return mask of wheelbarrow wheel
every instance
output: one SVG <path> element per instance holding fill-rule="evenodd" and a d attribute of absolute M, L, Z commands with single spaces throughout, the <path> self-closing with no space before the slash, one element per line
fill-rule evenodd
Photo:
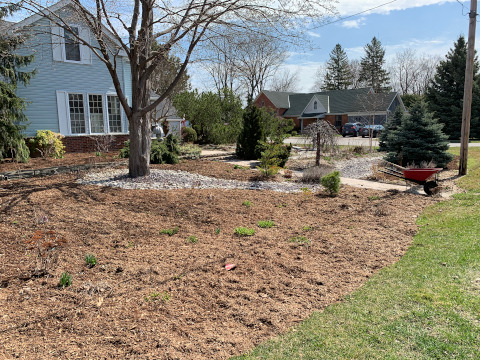
<path fill-rule="evenodd" d="M 425 183 L 424 188 L 425 193 L 430 196 L 436 193 L 436 192 L 434 189 L 438 186 L 437 182 L 433 181 L 428 181 L 430 182 Z"/>

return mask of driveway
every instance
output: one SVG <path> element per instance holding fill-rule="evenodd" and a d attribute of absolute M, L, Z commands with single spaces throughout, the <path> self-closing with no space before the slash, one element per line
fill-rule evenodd
<path fill-rule="evenodd" d="M 369 138 L 362 138 L 361 136 L 357 137 L 342 137 L 338 136 L 337 141 L 338 145 L 362 146 L 369 146 Z M 307 140 L 301 137 L 290 137 L 285 139 L 283 143 L 296 145 L 300 144 L 304 144 Z M 461 147 L 459 142 L 449 143 L 449 147 Z M 378 146 L 378 140 L 379 139 L 376 138 L 372 139 L 372 146 Z M 470 143 L 468 147 L 480 147 L 480 143 Z"/>

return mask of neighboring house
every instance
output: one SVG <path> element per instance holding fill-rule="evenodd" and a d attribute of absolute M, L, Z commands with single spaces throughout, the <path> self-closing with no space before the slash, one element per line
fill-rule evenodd
<path fill-rule="evenodd" d="M 159 133 L 158 127 L 163 125 L 166 122 L 168 125 L 164 129 L 168 128 L 167 134 L 163 131 L 164 135 L 168 135 L 172 134 L 181 137 L 181 128 L 186 126 L 190 127 L 190 122 L 183 117 L 179 116 L 176 109 L 168 98 L 162 101 L 156 108 L 155 112 L 151 111 L 151 116 L 152 126 L 157 129 L 156 132 Z M 150 95 L 150 101 L 153 102 L 158 99 L 159 96 L 152 91 Z"/>
<path fill-rule="evenodd" d="M 35 53 L 34 62 L 28 66 L 27 70 L 36 70 L 36 74 L 27 87 L 20 86 L 17 92 L 19 96 L 27 100 L 26 114 L 30 122 L 25 136 L 34 136 L 37 130 L 50 130 L 66 136 L 63 141 L 68 151 L 93 151 L 95 143 L 104 135 L 114 135 L 115 147 L 121 146 L 128 137 L 128 122 L 115 91 L 112 79 L 105 65 L 94 55 L 89 47 L 78 43 L 73 36 L 62 28 L 51 24 L 49 20 L 39 15 L 33 15 L 10 26 L 10 32 L 24 32 L 31 35 L 22 49 L 21 54 Z M 63 0 L 50 7 L 49 11 L 56 14 L 71 26 L 84 39 L 89 39 L 92 45 L 96 45 L 96 40 L 86 25 L 73 18 L 73 10 L 71 0 Z M 117 59 L 117 70 L 122 88 L 128 99 L 131 99 L 130 67 L 126 56 L 120 54 Z M 115 42 L 110 36 L 111 44 L 116 47 Z"/>
<path fill-rule="evenodd" d="M 340 131 L 342 126 L 348 122 L 356 122 L 369 123 L 373 122 L 373 115 L 375 115 L 374 124 L 383 124 L 399 105 L 405 110 L 403 103 L 398 93 L 394 92 L 383 94 L 375 94 L 371 88 L 363 88 L 360 89 L 336 90 L 312 93 L 279 92 L 263 90 L 254 102 L 259 107 L 264 107 L 270 110 L 279 116 L 286 118 L 290 118 L 294 120 L 296 130 L 302 132 L 306 126 L 320 119 L 323 119 L 333 125 Z"/>

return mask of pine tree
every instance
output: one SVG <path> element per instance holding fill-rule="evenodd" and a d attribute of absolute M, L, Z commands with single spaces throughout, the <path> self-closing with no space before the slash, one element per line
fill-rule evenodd
<path fill-rule="evenodd" d="M 257 108 L 251 101 L 243 113 L 243 128 L 239 135 L 237 142 L 236 153 L 238 157 L 248 160 L 253 160 L 258 159 L 261 155 L 261 150 L 257 145 L 265 138 L 264 133 L 262 116 L 263 116 L 261 109 Z"/>
<path fill-rule="evenodd" d="M 394 142 L 390 139 L 396 130 L 401 126 L 404 115 L 404 113 L 400 106 L 398 106 L 395 111 L 392 117 L 389 117 L 388 120 L 384 126 L 384 131 L 381 132 L 379 136 L 379 151 L 392 152 L 397 152 L 397 149 L 393 147 Z"/>
<path fill-rule="evenodd" d="M 439 167 L 444 167 L 454 156 L 446 151 L 449 149 L 448 137 L 442 131 L 443 125 L 438 123 L 433 117 L 431 113 L 427 112 L 425 103 L 417 103 L 412 108 L 409 115 L 403 117 L 401 125 L 397 130 L 391 131 L 387 138 L 386 144 L 390 151 L 385 160 L 396 163 L 402 166 L 406 166 L 413 163 L 417 165 L 424 161 L 429 162 L 433 160 Z"/>
<path fill-rule="evenodd" d="M 22 132 L 26 127 L 25 123 L 27 119 L 23 112 L 25 109 L 25 100 L 16 96 L 16 90 L 19 83 L 26 85 L 35 73 L 31 72 L 22 72 L 17 69 L 28 65 L 33 60 L 33 56 L 23 56 L 15 54 L 15 50 L 24 43 L 25 38 L 9 36 L 4 31 L 0 36 L 0 144 L 0 160 L 10 155 L 18 161 L 27 161 L 29 156 L 29 152 L 23 139 Z M 0 7 L 0 23 L 4 17 L 19 10 L 18 4 L 13 4 Z"/>
<path fill-rule="evenodd" d="M 348 89 L 352 83 L 352 76 L 347 55 L 342 48 L 340 44 L 336 44 L 335 48 L 331 51 L 329 60 L 326 65 L 326 72 L 324 82 L 324 88 L 327 90 L 337 90 Z"/>
<path fill-rule="evenodd" d="M 361 69 L 359 79 L 361 81 L 365 81 L 366 85 L 372 87 L 376 93 L 385 92 L 390 90 L 388 84 L 390 80 L 388 72 L 383 67 L 385 64 L 385 50 L 382 46 L 380 41 L 373 37 L 372 41 L 364 47 L 365 55 L 361 60 Z"/>
<path fill-rule="evenodd" d="M 444 126 L 443 131 L 448 135 L 450 139 L 460 139 L 461 135 L 461 129 L 463 105 L 465 71 L 466 67 L 467 45 L 464 37 L 460 36 L 454 44 L 454 48 L 450 50 L 446 56 L 445 60 L 441 61 L 437 68 L 435 76 L 426 90 L 425 98 L 429 109 L 434 115 Z M 474 81 L 472 98 L 471 127 L 471 137 L 480 138 L 480 77 L 478 73 L 479 67 L 478 61 L 475 57 L 474 66 Z"/>

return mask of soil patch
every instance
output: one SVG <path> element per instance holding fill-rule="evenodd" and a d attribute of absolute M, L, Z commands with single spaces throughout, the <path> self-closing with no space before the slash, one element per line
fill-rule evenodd
<path fill-rule="evenodd" d="M 438 200 L 412 194 L 356 189 L 344 186 L 336 199 L 306 192 L 293 194 L 243 190 L 128 190 L 76 184 L 76 175 L 58 175 L 50 177 L 0 182 L 0 306 L 2 313 L 0 320 L 0 358 L 48 359 L 224 359 L 246 352 L 257 344 L 285 331 L 311 314 L 337 301 L 360 286 L 379 269 L 396 261 L 404 254 L 417 230 L 415 219 L 424 207 Z M 232 164 L 210 161 L 193 161 L 165 167 L 236 180 L 247 180 L 258 175 L 254 170 L 233 169 Z M 58 289 L 59 278 L 65 271 L 72 275 L 72 286 Z M 242 237 L 233 234 L 238 226 L 255 229 L 255 235 Z M 98 263 L 90 269 L 83 260 L 87 254 L 94 254 Z M 257 225 L 260 220 L 273 220 L 273 228 L 261 228 Z M 160 232 L 179 228 L 170 236 Z M 224 265 L 234 263 L 235 269 L 227 271 Z"/>

